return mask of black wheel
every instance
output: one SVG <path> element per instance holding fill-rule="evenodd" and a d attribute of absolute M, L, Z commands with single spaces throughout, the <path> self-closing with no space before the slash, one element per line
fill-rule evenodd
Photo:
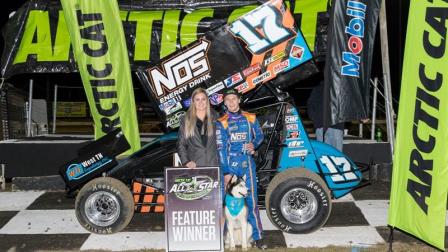
<path fill-rule="evenodd" d="M 120 181 L 116 179 L 108 177 L 101 177 L 93 180 L 83 186 L 76 197 L 75 208 L 76 216 L 79 222 L 84 228 L 93 233 L 102 234 L 110 234 L 118 232 L 127 226 L 132 218 L 134 211 L 134 202 L 131 192 L 127 186 Z"/>
<path fill-rule="evenodd" d="M 266 206 L 267 214 L 272 223 L 282 231 L 290 233 L 310 233 L 324 225 L 330 215 L 331 209 L 331 195 L 324 181 L 316 174 L 304 168 L 289 169 L 276 175 L 269 184 L 266 194 Z"/>

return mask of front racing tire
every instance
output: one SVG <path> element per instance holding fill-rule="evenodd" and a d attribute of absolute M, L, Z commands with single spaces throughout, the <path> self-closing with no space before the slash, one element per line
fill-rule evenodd
<path fill-rule="evenodd" d="M 325 224 L 331 212 L 331 195 L 325 183 L 321 177 L 305 168 L 292 168 L 276 175 L 269 184 L 266 194 L 266 206 L 267 214 L 270 220 L 276 227 L 285 232 L 292 233 L 311 233 Z"/>
<path fill-rule="evenodd" d="M 80 224 L 87 230 L 93 233 L 102 234 L 110 234 L 118 232 L 127 226 L 133 217 L 134 209 L 134 203 L 132 194 L 128 187 L 119 180 L 109 177 L 101 177 L 92 180 L 82 187 L 76 198 L 75 207 L 76 216 Z"/>

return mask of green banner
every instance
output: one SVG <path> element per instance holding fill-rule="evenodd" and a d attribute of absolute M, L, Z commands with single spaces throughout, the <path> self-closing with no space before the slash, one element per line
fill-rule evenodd
<path fill-rule="evenodd" d="M 436 0 L 430 1 L 412 0 L 410 8 L 406 39 L 406 44 L 403 69 L 396 144 L 394 156 L 392 183 L 388 224 L 409 233 L 444 251 L 445 222 L 448 181 L 448 57 L 447 39 L 448 0 Z"/>
<path fill-rule="evenodd" d="M 158 63 L 160 59 L 191 43 L 208 31 L 222 24 L 231 22 L 259 5 L 261 1 L 251 0 L 228 0 L 224 1 L 196 0 L 183 1 L 177 0 L 151 1 L 136 1 L 118 0 L 118 2 L 132 72 Z M 9 19 L 3 30 L 5 44 L 1 61 L 0 74 L 6 78 L 22 73 L 47 73 L 72 72 L 77 71 L 77 67 L 74 63 L 65 17 L 58 1 L 41 1 L 29 0 Z M 327 29 L 329 18 L 327 11 L 329 4 L 329 0 L 286 0 L 285 2 L 290 8 L 296 22 L 300 27 L 309 47 L 313 52 L 314 59 L 319 62 L 324 61 L 327 41 Z"/>
<path fill-rule="evenodd" d="M 118 5 L 116 0 L 62 0 L 63 9 L 70 36 L 74 54 L 82 79 L 84 87 L 95 124 L 95 140 L 116 128 L 121 127 L 126 138 L 132 147 L 126 154 L 130 154 L 140 148 L 140 143 L 130 66 Z"/>

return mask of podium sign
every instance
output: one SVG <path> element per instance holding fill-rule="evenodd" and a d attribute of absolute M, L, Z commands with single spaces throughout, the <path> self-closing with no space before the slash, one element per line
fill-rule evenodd
<path fill-rule="evenodd" d="M 195 169 L 185 168 L 165 168 L 165 179 L 166 183 L 165 190 L 165 223 L 167 238 L 167 251 L 223 251 L 222 226 L 222 203 L 220 174 L 219 167 L 204 167 Z"/>

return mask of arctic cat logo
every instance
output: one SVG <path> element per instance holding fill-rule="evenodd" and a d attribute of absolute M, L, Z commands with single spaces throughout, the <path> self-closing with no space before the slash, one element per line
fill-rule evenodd
<path fill-rule="evenodd" d="M 182 53 L 175 56 L 169 59 L 162 64 L 163 68 L 162 72 L 158 67 L 150 68 L 149 73 L 151 79 L 152 89 L 154 90 L 157 97 L 163 96 L 166 91 L 170 92 L 192 81 L 205 74 L 210 72 L 209 61 L 208 63 L 207 53 L 210 43 L 208 40 L 201 39 L 198 43 Z"/>
<path fill-rule="evenodd" d="M 194 200 L 199 199 L 205 196 L 210 193 L 213 189 L 218 188 L 219 182 L 214 180 L 208 176 L 202 175 L 197 176 L 189 177 L 180 177 L 175 179 L 174 183 L 170 189 L 168 193 L 173 193 L 178 198 L 184 200 Z"/>

